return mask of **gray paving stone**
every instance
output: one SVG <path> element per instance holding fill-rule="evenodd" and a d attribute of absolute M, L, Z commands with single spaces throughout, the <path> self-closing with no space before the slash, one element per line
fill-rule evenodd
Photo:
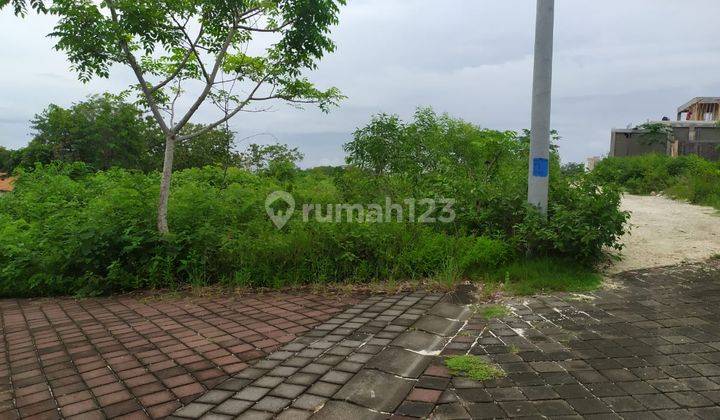
<path fill-rule="evenodd" d="M 293 384 L 284 383 L 279 385 L 271 391 L 269 395 L 289 399 L 291 400 L 294 399 L 303 392 L 306 388 L 306 386 L 295 385 Z"/>
<path fill-rule="evenodd" d="M 390 347 L 377 354 L 367 365 L 368 368 L 372 368 L 407 378 L 411 378 L 416 379 L 423 373 L 433 359 L 433 357 L 419 354 L 403 349 L 395 347 Z"/>
<path fill-rule="evenodd" d="M 448 404 L 437 405 L 433 413 L 432 418 L 440 420 L 461 419 L 470 419 L 471 417 L 467 410 L 459 403 L 452 403 Z"/>
<path fill-rule="evenodd" d="M 293 352 L 287 351 L 276 351 L 268 356 L 267 359 L 272 360 L 285 360 L 293 356 L 294 354 Z"/>
<path fill-rule="evenodd" d="M 326 382 L 318 381 L 308 389 L 307 393 L 309 394 L 321 396 L 326 397 L 330 397 L 334 395 L 341 387 L 340 385 Z"/>
<path fill-rule="evenodd" d="M 204 415 L 199 419 L 201 420 L 233 420 L 234 416 L 209 412 Z"/>
<path fill-rule="evenodd" d="M 445 302 L 440 302 L 431 308 L 428 313 L 441 317 L 451 319 L 459 320 L 464 321 L 469 318 L 472 312 L 468 307 L 451 303 Z"/>
<path fill-rule="evenodd" d="M 332 370 L 327 373 L 321 377 L 322 382 L 323 381 L 341 385 L 346 383 L 354 375 L 351 373 Z"/>
<path fill-rule="evenodd" d="M 256 379 L 266 374 L 267 370 L 255 368 L 251 367 L 252 368 L 247 368 L 243 370 L 235 376 L 235 378 L 252 379 Z"/>
<path fill-rule="evenodd" d="M 196 402 L 212 404 L 216 405 L 221 403 L 231 397 L 235 392 L 218 389 L 208 391 L 208 392 L 196 400 L 194 401 Z"/>
<path fill-rule="evenodd" d="M 258 401 L 268 393 L 270 389 L 260 387 L 252 386 L 248 386 L 235 394 L 233 398 L 238 399 L 250 401 Z"/>
<path fill-rule="evenodd" d="M 302 373 L 297 373 L 287 379 L 287 383 L 301 385 L 309 386 L 316 382 L 320 375 L 312 374 L 308 373 L 304 373 L 300 372 Z"/>
<path fill-rule="evenodd" d="M 266 388 L 273 388 L 275 387 L 284 381 L 284 378 L 275 376 L 270 376 L 266 375 L 254 381 L 251 385 Z"/>
<path fill-rule="evenodd" d="M 378 407 L 392 415 L 439 418 L 529 417 L 568 418 L 628 418 L 720 418 L 720 304 L 720 260 L 709 271 L 695 266 L 655 269 L 618 275 L 623 287 L 589 292 L 590 298 L 569 294 L 544 295 L 507 300 L 514 312 L 506 317 L 488 321 L 478 313 L 470 314 L 464 333 L 454 336 L 461 323 L 450 320 L 465 318 L 463 307 L 439 302 L 440 296 L 417 294 L 368 298 L 350 311 L 334 317 L 318 329 L 283 346 L 282 351 L 220 385 L 195 404 L 220 401 L 232 392 L 250 390 L 248 402 L 231 398 L 203 414 L 265 416 L 269 413 L 250 406 L 260 400 L 279 397 L 291 406 L 271 415 L 303 418 L 320 408 L 321 418 L 374 418 L 380 414 L 367 408 Z M 463 378 L 447 378 L 447 372 L 434 366 L 426 375 L 425 357 L 408 350 L 440 350 L 445 344 L 439 336 L 454 337 L 443 352 L 479 355 L 501 365 L 509 375 L 505 378 L 479 382 Z M 288 391 L 284 393 L 250 395 L 257 384 Z M 298 371 L 282 371 L 288 367 L 298 367 Z M 418 380 L 402 380 L 403 375 Z M 266 375 L 272 369 L 275 376 Z"/>
<path fill-rule="evenodd" d="M 272 376 L 276 376 L 285 378 L 290 376 L 299 370 L 295 367 L 285 366 L 278 366 L 273 369 L 267 373 L 268 375 Z"/>
<path fill-rule="evenodd" d="M 274 417 L 272 413 L 268 412 L 253 410 L 248 410 L 239 416 L 235 420 L 266 420 L 271 419 Z"/>
<path fill-rule="evenodd" d="M 400 335 L 390 343 L 391 345 L 416 351 L 426 350 L 427 351 L 437 351 L 443 348 L 447 339 L 437 335 L 428 333 L 427 332 L 414 330 L 415 331 L 408 331 Z"/>
<path fill-rule="evenodd" d="M 414 401 L 405 401 L 395 412 L 400 415 L 418 418 L 428 418 L 428 417 L 434 408 L 435 404 L 426 402 Z"/>
<path fill-rule="evenodd" d="M 284 420 L 302 420 L 307 419 L 311 417 L 313 413 L 308 411 L 290 408 L 285 410 L 278 415 L 275 419 Z"/>
<path fill-rule="evenodd" d="M 206 404 L 194 402 L 174 412 L 174 415 L 184 417 L 195 419 L 200 417 L 207 412 L 213 408 L 213 404 Z"/>
<path fill-rule="evenodd" d="M 698 407 L 709 406 L 714 405 L 713 402 L 696 392 L 692 391 L 684 391 L 682 392 L 673 392 L 665 394 L 668 397 L 677 403 L 681 406 L 686 407 Z"/>
<path fill-rule="evenodd" d="M 307 410 L 314 412 L 325 404 L 328 400 L 328 398 L 318 396 L 309 394 L 303 394 L 292 403 L 292 406 L 300 409 Z"/>
<path fill-rule="evenodd" d="M 413 385 L 413 381 L 402 379 L 390 374 L 374 370 L 364 369 L 355 376 L 336 394 L 335 398 L 353 402 L 362 406 L 376 410 L 386 412 L 390 412 L 400 405 L 400 404 L 410 391 Z"/>
<path fill-rule="evenodd" d="M 363 363 L 351 362 L 346 360 L 340 363 L 336 366 L 335 365 L 335 369 L 340 371 L 352 373 L 356 373 L 358 371 L 363 367 Z M 712 388 L 707 388 L 710 389 Z"/>
<path fill-rule="evenodd" d="M 235 378 L 231 378 L 219 384 L 216 389 L 232 391 L 237 391 L 241 389 L 251 382 L 249 379 Z"/>
<path fill-rule="evenodd" d="M 257 402 L 253 407 L 254 410 L 270 412 L 274 413 L 278 413 L 291 404 L 291 399 L 282 398 L 271 396 L 266 396 Z"/>
<path fill-rule="evenodd" d="M 213 409 L 213 413 L 214 412 L 236 416 L 243 412 L 252 406 L 254 402 L 247 401 L 234 399 L 229 399 Z"/>
<path fill-rule="evenodd" d="M 300 372 L 305 373 L 320 375 L 327 373 L 332 367 L 331 365 L 316 363 L 311 363 L 300 370 Z"/>
<path fill-rule="evenodd" d="M 564 401 L 560 400 L 548 400 L 542 401 L 535 402 L 535 407 L 539 413 L 545 416 L 552 418 L 559 416 L 566 416 L 575 415 L 576 413 L 569 404 Z"/>
<path fill-rule="evenodd" d="M 336 420 L 340 419 L 373 420 L 380 420 L 385 419 L 388 417 L 381 414 L 359 406 L 345 402 L 339 401 L 330 401 L 320 410 L 313 415 L 310 419 L 319 420 Z"/>
<path fill-rule="evenodd" d="M 447 337 L 454 335 L 462 327 L 462 322 L 450 320 L 440 317 L 431 315 L 426 315 L 422 317 L 413 325 L 416 329 Z"/>

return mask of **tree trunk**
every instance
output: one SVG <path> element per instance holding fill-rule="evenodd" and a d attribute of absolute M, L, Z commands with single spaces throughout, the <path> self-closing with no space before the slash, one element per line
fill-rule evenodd
<path fill-rule="evenodd" d="M 157 220 L 157 227 L 160 234 L 164 235 L 169 233 L 168 220 L 167 222 L 168 208 L 168 203 L 170 191 L 174 153 L 176 138 L 175 134 L 167 134 L 165 141 L 165 148 L 163 169 L 161 183 L 159 198 Z"/>

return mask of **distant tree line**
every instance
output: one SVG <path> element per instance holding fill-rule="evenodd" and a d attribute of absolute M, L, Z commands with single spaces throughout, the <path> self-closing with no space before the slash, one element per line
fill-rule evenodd
<path fill-rule="evenodd" d="M 139 107 L 126 101 L 120 96 L 108 94 L 94 96 L 65 108 L 52 104 L 32 119 L 33 137 L 26 147 L 15 150 L 0 147 L 0 172 L 10 173 L 19 166 L 32 167 L 37 163 L 64 162 L 82 162 L 97 170 L 104 170 L 116 167 L 146 172 L 162 170 L 165 137 L 153 119 L 143 113 Z M 176 146 L 174 167 L 179 170 L 212 165 L 241 167 L 256 172 L 268 170 L 271 161 L 293 166 L 304 157 L 297 149 L 281 144 L 265 145 L 251 144 L 242 152 L 235 150 L 235 135 L 225 127 L 214 127 L 196 136 L 180 142 Z M 203 125 L 189 124 L 186 129 L 193 131 L 204 129 Z"/>

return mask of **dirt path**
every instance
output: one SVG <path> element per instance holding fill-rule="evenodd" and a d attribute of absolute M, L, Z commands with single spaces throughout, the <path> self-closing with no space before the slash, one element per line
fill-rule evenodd
<path fill-rule="evenodd" d="M 632 227 L 630 233 L 623 239 L 626 246 L 623 252 L 623 259 L 608 269 L 610 273 L 637 269 L 671 265 L 679 263 L 704 260 L 720 253 L 720 218 L 713 208 L 697 206 L 659 196 L 647 196 L 625 195 L 621 206 L 632 213 L 630 221 Z"/>

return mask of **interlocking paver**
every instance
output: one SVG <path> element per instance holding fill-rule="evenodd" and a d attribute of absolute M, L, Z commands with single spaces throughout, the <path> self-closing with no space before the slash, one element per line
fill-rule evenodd
<path fill-rule="evenodd" d="M 452 296 L 438 304 L 442 296 L 421 292 L 368 298 L 342 313 L 343 303 L 277 293 L 237 301 L 229 298 L 149 302 L 127 297 L 95 299 L 42 301 L 0 300 L 5 351 L 0 358 L 0 394 L 0 418 L 60 416 L 133 418 L 175 416 L 207 418 L 369 418 L 404 417 L 469 418 L 526 416 L 628 418 L 717 418 L 720 398 L 720 261 L 618 274 L 614 287 L 580 295 L 570 294 L 543 295 L 505 301 L 512 311 L 501 319 L 487 320 L 467 306 L 451 304 Z M 450 375 L 441 363 L 444 355 L 478 354 L 500 365 L 508 374 L 506 378 L 479 382 Z"/>
<path fill-rule="evenodd" d="M 7 376 L 13 380 L 0 382 L 0 418 L 40 416 L 51 418 L 54 412 L 65 417 L 162 418 L 248 367 L 247 363 L 263 358 L 285 342 L 329 319 L 357 301 L 354 297 L 335 299 L 308 294 L 300 295 L 277 292 L 258 295 L 153 299 L 153 295 L 141 296 L 134 295 L 78 300 L 68 298 L 46 299 L 0 299 L 0 324 L 4 351 L 0 354 L 0 378 Z M 235 392 L 247 384 L 229 381 L 223 386 Z M 217 404 L 222 401 L 212 399 L 205 402 Z M 4 393 L 10 396 L 5 402 L 1 399 Z"/>
<path fill-rule="evenodd" d="M 433 315 L 421 317 L 414 325 L 415 328 L 426 332 L 435 334 L 446 337 L 454 335 L 459 330 L 462 325 L 462 322 L 456 320 L 452 320 Z"/>
<path fill-rule="evenodd" d="M 384 372 L 408 378 L 416 379 L 423 373 L 432 360 L 432 357 L 395 347 L 388 347 L 369 361 L 367 367 L 383 371 Z"/>
<path fill-rule="evenodd" d="M 352 419 L 363 420 L 381 420 L 386 419 L 387 416 L 350 403 L 339 401 L 330 401 L 320 410 L 313 415 L 311 419 L 320 420 Z"/>
<path fill-rule="evenodd" d="M 500 319 L 486 321 L 478 313 L 467 315 L 466 308 L 443 303 L 421 313 L 411 307 L 416 322 L 407 330 L 383 330 L 382 323 L 367 331 L 375 335 L 363 349 L 349 355 L 346 359 L 361 354 L 374 354 L 353 362 L 366 366 L 338 392 L 326 391 L 324 398 L 335 404 L 347 404 L 347 399 L 356 394 L 355 403 L 380 409 L 397 417 L 468 418 L 514 417 L 621 418 L 716 418 L 720 413 L 720 340 L 720 281 L 720 262 L 624 273 L 614 279 L 620 286 L 582 295 L 564 294 L 507 300 L 512 313 Z M 460 377 L 451 378 L 442 364 L 442 356 L 465 353 L 481 355 L 499 364 L 508 373 L 506 378 L 479 382 Z M 368 396 L 385 382 L 385 389 L 391 389 L 398 376 L 408 377 L 415 385 L 399 404 L 379 404 Z M 424 361 L 429 358 L 428 366 L 420 373 L 410 368 L 419 360 Z M 467 320 L 458 335 L 459 323 L 453 319 Z M 361 307 L 346 318 L 364 314 Z M 410 324 L 388 322 L 394 327 L 405 327 Z M 441 357 L 427 356 L 439 350 Z M 386 372 L 394 376 L 378 380 Z"/>
<path fill-rule="evenodd" d="M 413 382 L 394 375 L 374 370 L 367 369 L 360 372 L 335 395 L 336 398 L 353 402 L 362 406 L 380 411 L 387 412 L 391 411 L 398 407 L 410 391 L 413 386 Z"/>

